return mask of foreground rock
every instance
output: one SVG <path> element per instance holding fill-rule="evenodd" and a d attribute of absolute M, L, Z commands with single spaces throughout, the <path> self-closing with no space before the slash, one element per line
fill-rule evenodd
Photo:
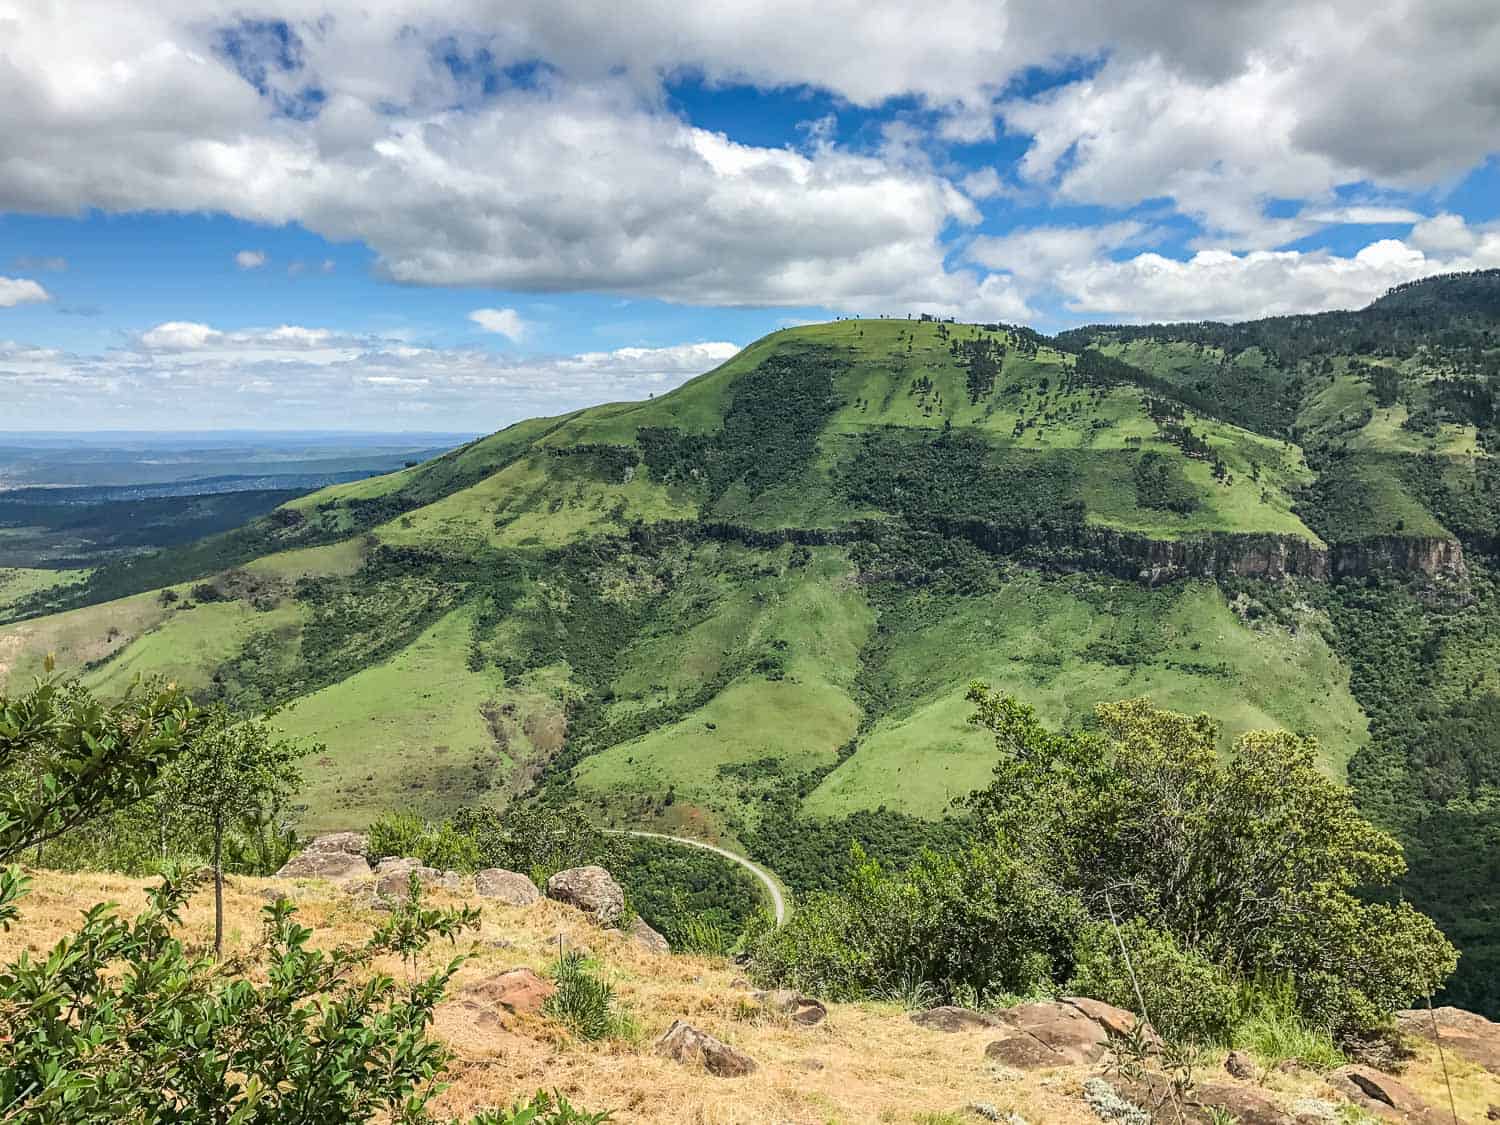
<path fill-rule="evenodd" d="M 468 1001 L 503 1009 L 512 1013 L 539 1014 L 546 1001 L 555 991 L 555 985 L 529 968 L 517 968 L 476 982 L 463 988 L 461 994 Z"/>
<path fill-rule="evenodd" d="M 1396 1014 L 1397 1027 L 1405 1034 L 1434 1041 L 1434 1023 L 1436 1023 L 1442 1046 L 1492 1073 L 1500 1074 L 1500 1025 L 1472 1012 L 1449 1006 L 1432 1009 L 1402 1010 Z"/>
<path fill-rule="evenodd" d="M 822 1022 L 827 1017 L 827 1008 L 821 1001 L 800 994 L 793 990 L 781 989 L 754 993 L 752 997 L 763 1010 L 774 1015 L 788 1017 L 792 1022 L 807 1026 L 812 1026 Z"/>
<path fill-rule="evenodd" d="M 985 1055 L 992 1060 L 1021 1070 L 1027 1070 L 1096 1063 L 1106 1055 L 1111 1034 L 1125 1034 L 1135 1026 L 1135 1017 L 1127 1011 L 1095 1001 L 1076 999 L 1069 1001 L 1024 1004 L 996 1014 L 1002 1025 L 1009 1033 L 987 1045 Z"/>
<path fill-rule="evenodd" d="M 353 879 L 366 878 L 370 875 L 369 865 L 362 856 L 340 851 L 304 851 L 295 856 L 276 873 L 277 878 L 321 878 L 336 882 L 346 882 Z"/>
<path fill-rule="evenodd" d="M 622 888 L 604 868 L 596 866 L 585 866 L 557 872 L 548 880 L 546 888 L 547 897 L 576 907 L 590 915 L 595 922 L 602 926 L 612 926 L 619 921 L 624 909 L 624 896 Z"/>
<path fill-rule="evenodd" d="M 497 868 L 490 868 L 475 873 L 475 893 L 481 897 L 496 899 L 507 905 L 519 907 L 529 906 L 540 900 L 541 892 L 529 877 L 520 873 Z"/>
<path fill-rule="evenodd" d="M 700 1065 L 709 1073 L 718 1077 L 737 1077 L 754 1073 L 758 1068 L 757 1063 L 746 1054 L 679 1019 L 675 1021 L 653 1045 L 656 1053 L 689 1066 Z"/>
<path fill-rule="evenodd" d="M 1339 1068 L 1328 1077 L 1329 1084 L 1342 1093 L 1356 1106 L 1386 1120 L 1428 1123 L 1436 1123 L 1447 1119 L 1447 1115 L 1439 1114 L 1420 1097 L 1392 1076 L 1367 1066 L 1353 1065 Z"/>
<path fill-rule="evenodd" d="M 632 923 L 629 929 L 630 936 L 636 944 L 650 952 L 660 954 L 667 954 L 671 952 L 670 945 L 663 935 L 656 931 L 642 919 L 637 917 Z"/>
<path fill-rule="evenodd" d="M 1102 1117 L 1114 1099 L 1145 1111 L 1153 1121 L 1185 1121 L 1209 1125 L 1226 1115 L 1240 1125 L 1295 1125 L 1295 1119 L 1267 1095 L 1252 1087 L 1230 1083 L 1209 1083 L 1195 1086 L 1184 1096 L 1174 1090 L 1171 1079 L 1161 1073 L 1149 1073 L 1136 1080 L 1090 1078 L 1085 1086 L 1094 1088 L 1089 1103 Z"/>
<path fill-rule="evenodd" d="M 910 1020 L 919 1027 L 946 1033 L 955 1033 L 978 1030 L 990 1030 L 1003 1025 L 1003 1021 L 995 1015 L 955 1006 L 942 1006 L 911 1014 Z"/>

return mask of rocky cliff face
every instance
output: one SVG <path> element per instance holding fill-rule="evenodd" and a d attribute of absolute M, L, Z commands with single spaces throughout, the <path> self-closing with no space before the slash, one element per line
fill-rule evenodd
<path fill-rule="evenodd" d="M 1040 568 L 1097 571 L 1154 584 L 1186 578 L 1218 579 L 1240 577 L 1276 580 L 1299 577 L 1315 581 L 1364 576 L 1383 571 L 1425 575 L 1428 579 L 1464 583 L 1468 578 L 1462 544 L 1455 539 L 1386 536 L 1324 548 L 1297 536 L 1272 534 L 1210 533 L 1177 540 L 1167 540 L 1083 524 L 1008 526 L 963 519 L 934 518 L 920 522 L 922 529 L 963 538 L 992 554 L 1017 557 Z M 782 528 L 757 529 L 725 522 L 674 521 L 657 524 L 636 534 L 669 533 L 710 540 L 731 541 L 762 549 L 789 543 L 812 546 L 849 543 L 880 536 L 884 526 L 877 520 L 831 529 Z"/>
<path fill-rule="evenodd" d="M 1179 540 L 1164 540 L 1085 525 L 1066 525 L 1007 528 L 970 521 L 945 521 L 940 530 L 963 537 L 992 553 L 1015 555 L 1043 566 L 1096 570 L 1153 584 L 1184 578 L 1255 577 L 1273 579 L 1300 577 L 1322 582 L 1330 576 L 1329 551 L 1295 536 L 1217 533 Z"/>
<path fill-rule="evenodd" d="M 1337 544 L 1333 551 L 1332 569 L 1334 577 L 1361 577 L 1380 571 L 1395 571 L 1401 573 L 1421 573 L 1434 580 L 1465 582 L 1468 577 L 1462 544 L 1458 540 L 1429 537 L 1408 537 L 1382 536 L 1358 542 Z"/>

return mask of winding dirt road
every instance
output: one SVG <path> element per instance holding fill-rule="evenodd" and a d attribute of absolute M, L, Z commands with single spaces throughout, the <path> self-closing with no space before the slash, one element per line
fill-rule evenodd
<path fill-rule="evenodd" d="M 767 890 L 772 901 L 775 920 L 778 927 L 784 925 L 787 917 L 787 907 L 784 894 L 770 872 L 742 856 L 723 848 L 700 840 L 647 831 L 608 829 L 611 834 L 626 835 L 641 838 L 657 839 L 712 852 L 737 864 L 751 873 Z"/>

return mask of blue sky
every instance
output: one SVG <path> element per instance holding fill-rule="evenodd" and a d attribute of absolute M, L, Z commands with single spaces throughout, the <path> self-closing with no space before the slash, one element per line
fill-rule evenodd
<path fill-rule="evenodd" d="M 1362 305 L 1392 284 L 1435 272 L 1500 265 L 1499 13 L 1489 0 L 1182 3 L 1148 0 L 1105 8 L 1088 0 L 806 5 L 772 2 L 701 11 L 643 1 L 605 13 L 574 3 L 394 0 L 373 12 L 352 0 L 138 0 L 101 11 L 78 0 L 21 12 L 0 53 L 0 174 L 0 429 L 343 426 L 360 429 L 493 429 L 526 416 L 666 390 L 776 327 L 839 316 L 929 312 L 1057 329 L 1082 322 L 1246 317 Z"/>

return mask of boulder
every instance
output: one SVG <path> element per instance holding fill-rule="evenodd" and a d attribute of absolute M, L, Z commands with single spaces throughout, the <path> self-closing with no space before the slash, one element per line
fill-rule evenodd
<path fill-rule="evenodd" d="M 547 880 L 546 897 L 574 906 L 588 914 L 600 926 L 612 926 L 620 919 L 624 908 L 624 896 L 622 888 L 604 868 L 596 866 L 586 866 L 559 871 Z"/>
<path fill-rule="evenodd" d="M 415 876 L 424 892 L 436 890 L 459 892 L 462 887 L 462 876 L 456 871 L 444 871 L 421 865 L 408 867 L 403 865 L 389 868 L 383 872 L 378 872 L 374 892 L 376 899 L 393 900 L 404 899 L 408 893 L 411 877 Z"/>
<path fill-rule="evenodd" d="M 1191 1095 L 1192 1107 L 1201 1110 L 1217 1110 L 1227 1114 L 1241 1125 L 1293 1125 L 1293 1118 L 1265 1094 L 1253 1088 L 1227 1083 L 1212 1083 L 1195 1087 Z M 1213 1118 L 1205 1113 L 1200 1120 L 1209 1121 Z"/>
<path fill-rule="evenodd" d="M 655 930 L 641 918 L 637 917 L 632 923 L 629 929 L 630 938 L 638 945 L 649 952 L 660 954 L 667 954 L 671 952 L 670 946 L 665 937 Z"/>
<path fill-rule="evenodd" d="M 385 856 L 376 861 L 374 868 L 376 872 L 382 874 L 398 870 L 408 870 L 415 867 L 423 866 L 422 861 L 417 857 Z"/>
<path fill-rule="evenodd" d="M 947 1033 L 954 1033 L 979 1030 L 990 1030 L 1002 1025 L 1002 1021 L 994 1015 L 955 1006 L 943 1006 L 913 1013 L 910 1018 L 914 1024 L 927 1029 Z"/>
<path fill-rule="evenodd" d="M 1435 1022 L 1444 1048 L 1493 1073 L 1500 1074 L 1500 1025 L 1472 1012 L 1449 1006 L 1432 1009 L 1403 1010 L 1396 1014 L 1397 1026 L 1403 1033 L 1433 1041 Z"/>
<path fill-rule="evenodd" d="M 528 906 L 540 900 L 541 894 L 533 881 L 524 874 L 497 868 L 490 868 L 475 873 L 475 891 L 478 896 L 496 899 L 507 905 L 519 907 Z"/>
<path fill-rule="evenodd" d="M 1328 1082 L 1358 1107 L 1386 1120 L 1435 1123 L 1445 1118 L 1438 1114 L 1420 1097 L 1392 1076 L 1364 1065 L 1351 1065 L 1340 1068 L 1329 1075 Z"/>
<path fill-rule="evenodd" d="M 1107 1083 L 1097 1079 L 1089 1080 L 1150 1114 L 1152 1120 L 1191 1121 L 1197 1125 L 1208 1125 L 1226 1115 L 1241 1125 L 1295 1125 L 1295 1119 L 1265 1093 L 1255 1088 L 1233 1083 L 1210 1083 L 1195 1085 L 1181 1103 L 1174 1100 L 1183 1096 L 1173 1088 L 1172 1080 L 1165 1074 L 1149 1072 L 1134 1080 L 1115 1079 Z"/>
<path fill-rule="evenodd" d="M 988 1045 L 984 1054 L 992 1060 L 1023 1070 L 1094 1063 L 1102 1059 L 1107 1051 L 1109 1034 L 1105 1027 L 1071 1004 L 1060 1002 L 1043 1002 L 1020 1005 L 999 1014 L 1002 1024 L 1010 1033 Z"/>
<path fill-rule="evenodd" d="M 1075 996 L 1063 998 L 1062 1003 L 1074 1008 L 1104 1029 L 1108 1034 L 1125 1039 L 1134 1034 L 1139 1021 L 1135 1014 L 1129 1011 L 1092 998 Z M 1148 1030 L 1148 1039 L 1156 1041 L 1155 1033 Z"/>
<path fill-rule="evenodd" d="M 338 851 L 316 852 L 302 851 L 275 873 L 277 878 L 321 878 L 336 882 L 368 877 L 370 873 L 369 865 L 362 856 Z"/>
<path fill-rule="evenodd" d="M 807 1026 L 813 1026 L 823 1021 L 827 1015 L 827 1008 L 820 1000 L 802 995 L 793 990 L 780 989 L 753 993 L 752 997 L 764 1011 L 775 1015 L 788 1017 L 792 1022 Z"/>
<path fill-rule="evenodd" d="M 1239 1050 L 1230 1050 L 1225 1062 L 1225 1069 L 1232 1077 L 1242 1080 L 1254 1080 L 1256 1073 L 1256 1066 L 1252 1057 L 1246 1052 Z"/>
<path fill-rule="evenodd" d="M 503 1009 L 512 1013 L 540 1014 L 546 1001 L 555 991 L 555 985 L 529 968 L 516 968 L 478 981 L 462 988 L 462 995 L 470 1001 Z"/>
<path fill-rule="evenodd" d="M 700 1065 L 709 1073 L 718 1077 L 737 1077 L 754 1073 L 758 1068 L 757 1063 L 746 1054 L 679 1019 L 674 1021 L 654 1044 L 654 1052 L 687 1065 Z"/>
<path fill-rule="evenodd" d="M 369 840 L 367 834 L 355 832 L 340 832 L 316 836 L 304 846 L 304 852 L 335 852 L 367 857 L 369 848 Z"/>

